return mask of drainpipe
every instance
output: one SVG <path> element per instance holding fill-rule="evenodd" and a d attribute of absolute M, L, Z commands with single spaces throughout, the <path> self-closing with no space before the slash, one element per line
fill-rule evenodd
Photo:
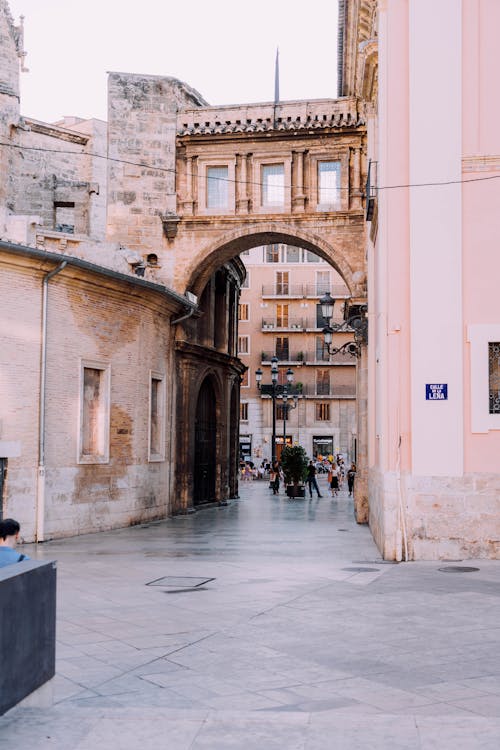
<path fill-rule="evenodd" d="M 45 494 L 45 415 L 47 338 L 48 285 L 49 281 L 56 275 L 63 270 L 67 263 L 65 259 L 54 270 L 45 275 L 42 284 L 42 305 L 41 338 L 40 375 L 39 410 L 39 435 L 38 442 L 39 448 L 37 482 L 36 509 L 36 520 L 35 539 L 36 543 L 44 541 Z"/>

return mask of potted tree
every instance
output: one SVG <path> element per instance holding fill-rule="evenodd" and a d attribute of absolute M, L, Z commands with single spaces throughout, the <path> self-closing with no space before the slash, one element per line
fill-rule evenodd
<path fill-rule="evenodd" d="M 307 474 L 308 460 L 306 451 L 301 445 L 294 445 L 292 446 L 286 446 L 283 450 L 281 456 L 281 464 L 285 479 L 286 488 L 286 492 L 289 497 L 305 497 L 305 486 L 304 482 Z"/>

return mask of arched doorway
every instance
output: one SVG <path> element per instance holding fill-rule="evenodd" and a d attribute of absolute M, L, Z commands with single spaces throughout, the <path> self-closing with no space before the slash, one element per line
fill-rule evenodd
<path fill-rule="evenodd" d="M 230 497 L 234 498 L 238 496 L 239 458 L 239 450 L 238 452 L 239 443 L 239 384 L 234 383 L 231 389 L 230 412 L 230 433 L 229 437 L 230 441 L 229 484 L 230 488 Z"/>
<path fill-rule="evenodd" d="M 210 379 L 206 378 L 203 382 L 200 389 L 197 402 L 195 421 L 195 450 L 193 471 L 194 475 L 194 489 L 193 504 L 198 505 L 214 501 L 216 497 L 216 446 L 217 436 L 216 397 L 214 388 Z"/>

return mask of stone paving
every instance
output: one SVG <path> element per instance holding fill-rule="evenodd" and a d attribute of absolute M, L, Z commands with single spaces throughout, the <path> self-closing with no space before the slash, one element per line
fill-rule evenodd
<path fill-rule="evenodd" d="M 0 748 L 70 750 L 169 748 L 173 750 L 332 750 L 478 750 L 499 750 L 500 738 L 500 566 L 494 561 L 383 563 L 367 527 L 354 523 L 352 503 L 345 492 L 331 499 L 322 478 L 323 499 L 287 500 L 283 494 L 274 498 L 264 481 L 242 482 L 239 499 L 221 507 L 142 526 L 53 542 L 26 551 L 34 557 L 58 560 L 58 644 L 54 707 L 44 709 L 17 707 L 0 720 Z M 477 572 L 449 573 L 438 569 L 458 565 L 479 567 Z"/>

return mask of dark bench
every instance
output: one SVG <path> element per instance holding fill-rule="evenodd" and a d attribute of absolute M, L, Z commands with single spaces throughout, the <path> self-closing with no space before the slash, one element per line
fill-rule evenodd
<path fill-rule="evenodd" d="M 53 678 L 55 671 L 56 584 L 56 563 L 29 560 L 0 568 L 0 716 Z"/>

